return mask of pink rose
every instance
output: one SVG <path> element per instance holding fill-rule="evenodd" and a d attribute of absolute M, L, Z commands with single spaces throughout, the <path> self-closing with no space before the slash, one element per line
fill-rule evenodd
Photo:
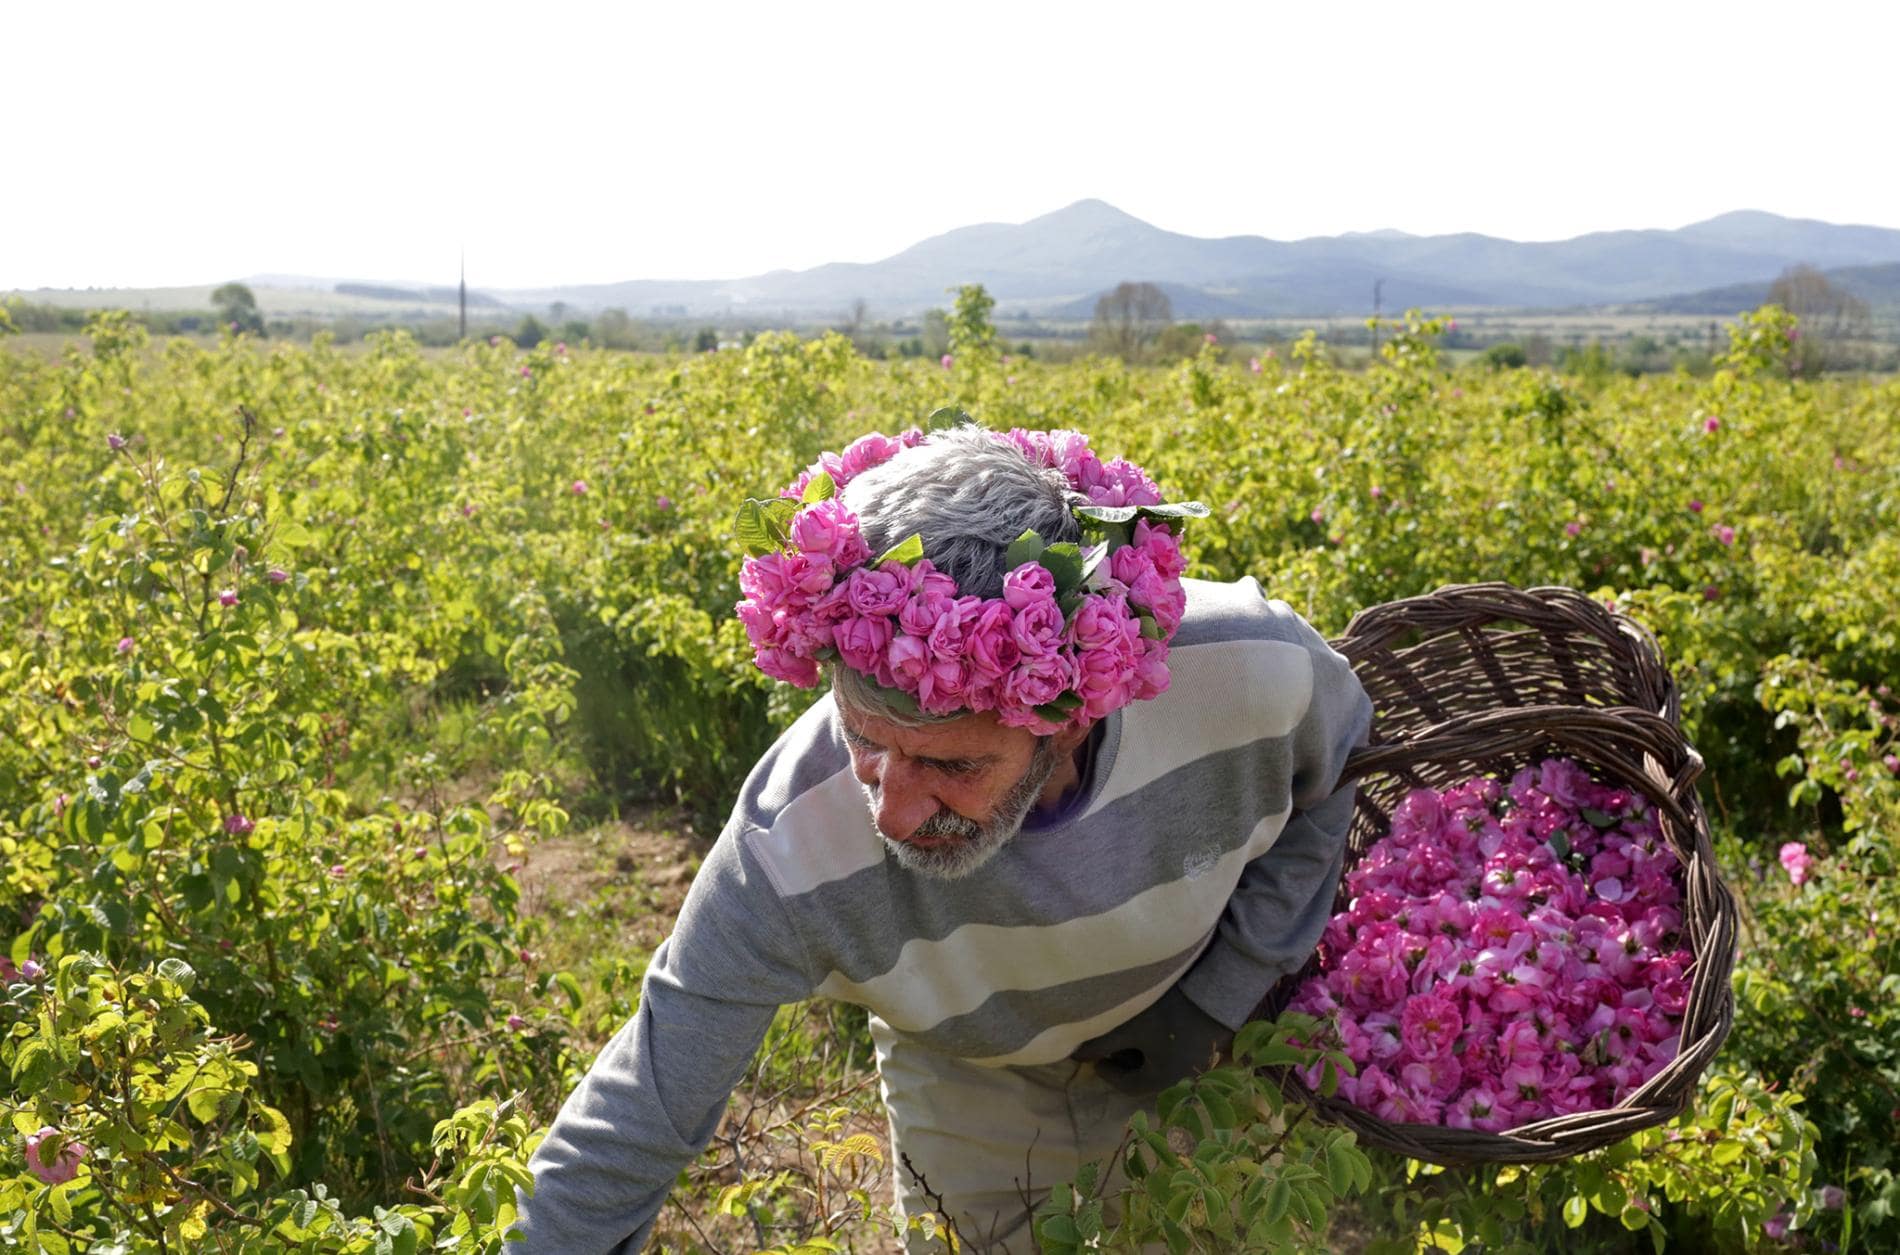
<path fill-rule="evenodd" d="M 1007 573 L 1003 581 L 1003 600 L 1012 610 L 1019 611 L 1034 603 L 1053 600 L 1056 590 L 1054 578 L 1050 571 L 1038 563 L 1026 563 Z"/>
<path fill-rule="evenodd" d="M 828 557 L 835 569 L 849 569 L 871 557 L 868 547 L 862 539 L 857 516 L 844 505 L 841 499 L 834 497 L 801 509 L 794 518 L 790 530 L 793 543 L 807 555 Z"/>
<path fill-rule="evenodd" d="M 1179 539 L 1167 527 L 1150 523 L 1144 519 L 1138 519 L 1133 532 L 1133 545 L 1145 553 L 1158 573 L 1167 579 L 1177 579 L 1183 574 L 1185 563 L 1180 551 Z"/>
<path fill-rule="evenodd" d="M 867 470 L 887 462 L 905 446 L 899 441 L 877 433 L 870 433 L 855 441 L 845 449 L 839 460 L 843 475 L 838 484 L 841 489 L 846 482 Z"/>
<path fill-rule="evenodd" d="M 1060 647 L 1064 630 L 1063 616 L 1052 596 L 1036 601 L 1029 601 L 1015 608 L 1011 626 L 1012 637 L 1024 657 L 1052 654 Z"/>
<path fill-rule="evenodd" d="M 742 566 L 740 577 L 741 590 L 770 610 L 808 607 L 830 590 L 834 577 L 834 570 L 828 557 L 803 553 L 773 552 L 747 559 Z"/>
<path fill-rule="evenodd" d="M 1003 698 L 1012 705 L 1027 711 L 1050 702 L 1070 688 L 1072 677 L 1068 660 L 1054 651 L 1041 655 L 1025 656 L 1002 682 Z"/>
<path fill-rule="evenodd" d="M 49 1185 L 56 1185 L 75 1179 L 80 1161 L 88 1154 L 88 1148 L 77 1140 L 68 1138 L 60 1145 L 61 1133 L 56 1127 L 44 1126 L 36 1133 L 27 1137 L 25 1144 L 27 1166 L 34 1176 Z M 57 1154 L 52 1153 L 55 1144 L 59 1144 Z"/>
<path fill-rule="evenodd" d="M 755 663 L 768 675 L 802 688 L 810 688 L 816 684 L 819 672 L 817 664 L 811 659 L 798 656 L 785 649 L 770 648 L 755 651 Z"/>
<path fill-rule="evenodd" d="M 1083 490 L 1096 505 L 1159 505 L 1162 499 L 1158 488 L 1139 467 L 1125 459 L 1118 458 L 1101 466 L 1099 478 L 1092 484 L 1085 484 Z"/>
<path fill-rule="evenodd" d="M 854 669 L 865 674 L 872 674 L 883 657 L 893 635 L 892 619 L 882 616 L 862 616 L 845 619 L 834 628 L 833 642 L 842 660 Z"/>
<path fill-rule="evenodd" d="M 992 680 L 1000 680 L 1015 667 L 1021 655 L 1011 630 L 1013 613 L 1003 602 L 991 601 L 982 605 L 974 621 L 964 630 L 965 650 L 973 668 L 979 675 Z"/>
<path fill-rule="evenodd" d="M 1465 1019 L 1457 1013 L 1457 1006 L 1432 992 L 1406 1000 L 1406 1009 L 1400 1021 L 1400 1035 L 1416 1059 L 1435 1059 L 1442 1054 L 1452 1054 L 1452 1044 L 1465 1029 Z"/>
<path fill-rule="evenodd" d="M 1168 646 L 1164 641 L 1142 639 L 1142 653 L 1137 662 L 1131 696 L 1136 700 L 1148 700 L 1167 692 L 1171 679 L 1167 664 Z"/>
<path fill-rule="evenodd" d="M 857 567 L 848 576 L 849 599 L 852 609 L 861 615 L 896 615 L 908 598 L 914 581 L 911 568 L 896 562 L 886 562 L 879 568 Z"/>
<path fill-rule="evenodd" d="M 1078 648 L 1086 650 L 1127 641 L 1134 624 L 1129 615 L 1126 600 L 1118 594 L 1101 595 L 1085 594 L 1068 624 L 1067 639 Z"/>
<path fill-rule="evenodd" d="M 1778 858 L 1794 885 L 1800 886 L 1808 879 L 1813 860 L 1804 843 L 1798 842 L 1786 842 L 1779 848 Z"/>
<path fill-rule="evenodd" d="M 1092 719 L 1100 718 L 1127 704 L 1132 695 L 1131 691 L 1141 651 L 1124 637 L 1102 646 L 1081 651 L 1070 651 L 1075 676 L 1074 689 L 1083 700 L 1085 717 Z"/>
<path fill-rule="evenodd" d="M 893 636 L 886 650 L 886 660 L 889 672 L 896 680 L 898 687 L 914 695 L 930 662 L 926 640 L 900 631 Z"/>

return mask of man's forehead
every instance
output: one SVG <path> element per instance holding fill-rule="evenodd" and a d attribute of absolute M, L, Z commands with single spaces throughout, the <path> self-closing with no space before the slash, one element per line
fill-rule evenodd
<path fill-rule="evenodd" d="M 953 758 L 998 757 L 1009 755 L 1017 741 L 1030 736 L 1024 730 L 1002 726 L 990 712 L 965 715 L 939 723 L 915 727 L 901 725 L 839 705 L 837 713 L 847 730 L 882 746 L 899 750 L 911 757 Z"/>

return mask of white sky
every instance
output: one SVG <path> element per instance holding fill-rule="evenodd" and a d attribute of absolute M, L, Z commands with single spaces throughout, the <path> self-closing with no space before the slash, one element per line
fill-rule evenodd
<path fill-rule="evenodd" d="M 1676 0 L 1483 3 L 986 3 L 510 3 L 80 3 L 15 1 L 0 8 L 0 78 L 11 106 L 0 202 L 0 287 L 184 285 L 270 272 L 452 283 L 463 245 L 472 286 L 511 287 L 653 278 L 723 278 L 834 261 L 873 261 L 956 225 L 1023 221 L 1092 195 L 1175 232 L 1289 238 L 1383 227 L 1549 240 L 1605 228 L 1674 227 L 1737 208 L 1900 228 L 1900 168 L 1893 163 L 1900 6 L 1889 0 L 1763 5 Z"/>

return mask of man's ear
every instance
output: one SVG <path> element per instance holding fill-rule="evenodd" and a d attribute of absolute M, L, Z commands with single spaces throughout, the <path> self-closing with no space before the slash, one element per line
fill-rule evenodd
<path fill-rule="evenodd" d="M 1069 754 L 1086 741 L 1094 726 L 1096 720 L 1089 720 L 1077 727 L 1066 727 L 1054 735 L 1054 745 L 1060 753 Z"/>

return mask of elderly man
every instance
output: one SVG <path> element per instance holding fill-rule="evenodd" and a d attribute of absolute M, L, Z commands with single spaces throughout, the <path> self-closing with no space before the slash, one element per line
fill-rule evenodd
<path fill-rule="evenodd" d="M 1201 508 L 1167 504 L 1139 466 L 1098 459 L 1078 432 L 990 432 L 971 427 L 864 439 L 818 463 L 774 502 L 749 504 L 738 525 L 748 549 L 738 610 L 768 674 L 807 687 L 828 674 L 831 686 L 759 761 L 646 976 L 641 1006 L 570 1097 L 532 1162 L 537 1189 L 521 1201 L 522 1252 L 637 1251 L 679 1172 L 707 1143 L 779 1005 L 821 994 L 867 1007 L 892 1134 L 898 1203 L 911 1216 L 929 1210 L 924 1181 L 975 1249 L 1031 1250 L 1024 1181 L 1042 1190 L 1112 1152 L 1128 1117 L 1168 1084 L 1208 1064 L 1279 977 L 1305 962 L 1327 922 L 1353 805 L 1340 769 L 1369 726 L 1370 704 L 1346 662 L 1285 603 L 1265 600 L 1257 583 L 1182 580 L 1177 530 Z"/>

